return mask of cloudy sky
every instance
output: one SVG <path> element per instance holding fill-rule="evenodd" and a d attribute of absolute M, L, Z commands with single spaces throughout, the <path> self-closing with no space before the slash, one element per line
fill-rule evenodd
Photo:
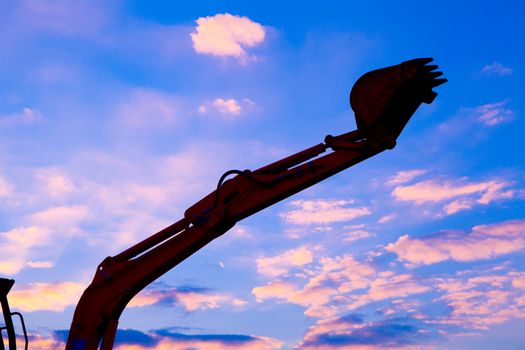
<path fill-rule="evenodd" d="M 449 80 L 433 104 L 419 109 L 399 139 L 398 146 L 249 218 L 156 281 L 134 299 L 122 316 L 115 349 L 339 349 L 362 350 L 399 349 L 520 349 L 525 347 L 525 149 L 523 145 L 525 105 L 521 80 L 525 78 L 525 5 L 520 1 L 408 2 L 374 1 L 358 2 L 198 1 L 186 3 L 166 1 L 5 1 L 0 1 L 0 275 L 17 280 L 9 299 L 13 308 L 24 313 L 31 336 L 31 349 L 63 349 L 76 302 L 104 257 L 114 255 L 181 218 L 185 209 L 214 189 L 219 175 L 230 169 L 253 169 L 323 141 L 326 134 L 341 134 L 356 128 L 347 96 L 355 80 L 368 71 L 417 57 L 434 57 Z"/>

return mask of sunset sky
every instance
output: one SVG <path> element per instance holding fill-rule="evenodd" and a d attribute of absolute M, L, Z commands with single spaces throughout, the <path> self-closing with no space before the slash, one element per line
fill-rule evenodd
<path fill-rule="evenodd" d="M 515 1 L 318 1 L 176 1 L 0 0 L 0 276 L 17 280 L 9 299 L 12 308 L 23 313 L 31 338 L 30 349 L 63 349 L 77 299 L 91 281 L 98 263 L 182 218 L 186 209 L 215 188 L 218 178 L 228 169 L 254 169 L 321 142 L 327 134 L 341 134 L 357 128 L 347 98 L 354 81 L 368 71 L 418 57 L 433 57 L 449 82 L 435 89 L 439 94 L 433 104 L 422 106 L 407 125 L 394 150 L 384 152 L 245 220 L 149 286 L 132 301 L 121 317 L 115 350 L 173 349 L 252 350 L 297 349 L 400 350 L 516 350 L 525 348 L 525 106 L 523 97 L 525 73 L 525 2 Z"/>

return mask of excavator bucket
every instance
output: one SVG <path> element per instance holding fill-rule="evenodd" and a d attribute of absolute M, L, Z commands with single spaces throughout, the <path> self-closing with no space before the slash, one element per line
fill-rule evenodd
<path fill-rule="evenodd" d="M 417 58 L 392 66 L 368 72 L 356 81 L 350 94 L 350 103 L 354 112 L 358 129 L 371 137 L 388 138 L 395 146 L 395 141 L 413 114 L 422 103 L 430 104 L 438 94 L 431 89 L 447 82 L 447 79 L 439 78 L 443 73 L 436 70 L 439 66 L 428 64 L 434 60 L 430 58 Z"/>

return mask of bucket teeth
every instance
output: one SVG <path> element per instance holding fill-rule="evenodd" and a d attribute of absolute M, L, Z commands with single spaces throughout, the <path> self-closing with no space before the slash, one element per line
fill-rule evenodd
<path fill-rule="evenodd" d="M 445 83 L 448 82 L 448 79 L 444 78 L 440 79 L 434 79 L 432 82 L 432 87 L 436 87 Z"/>
<path fill-rule="evenodd" d="M 403 64 L 411 64 L 424 65 L 433 61 L 433 58 L 418 58 L 410 60 L 408 60 L 401 63 Z"/>
<path fill-rule="evenodd" d="M 438 72 L 431 72 L 427 75 L 432 79 L 434 79 L 444 74 L 440 71 L 436 71 Z"/>
<path fill-rule="evenodd" d="M 424 71 L 429 72 L 430 72 L 438 68 L 438 66 L 436 65 L 426 65 L 422 67 Z"/>

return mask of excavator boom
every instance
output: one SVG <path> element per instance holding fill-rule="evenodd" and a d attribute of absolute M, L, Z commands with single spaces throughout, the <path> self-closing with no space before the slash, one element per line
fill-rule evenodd
<path fill-rule="evenodd" d="M 351 91 L 350 104 L 355 113 L 357 130 L 337 136 L 327 135 L 323 142 L 295 154 L 253 171 L 230 170 L 221 177 L 215 190 L 187 209 L 182 219 L 141 242 L 114 256 L 105 258 L 97 268 L 94 278 L 81 297 L 74 314 L 65 350 L 112 350 L 121 313 L 134 296 L 155 280 L 213 240 L 228 231 L 238 222 L 333 175 L 394 146 L 399 135 L 413 114 L 422 103 L 431 103 L 437 94 L 431 89 L 446 82 L 446 79 L 438 79 L 442 72 L 436 72 L 437 66 L 429 64 L 433 59 L 423 58 L 408 61 L 367 73 L 358 80 Z"/>

